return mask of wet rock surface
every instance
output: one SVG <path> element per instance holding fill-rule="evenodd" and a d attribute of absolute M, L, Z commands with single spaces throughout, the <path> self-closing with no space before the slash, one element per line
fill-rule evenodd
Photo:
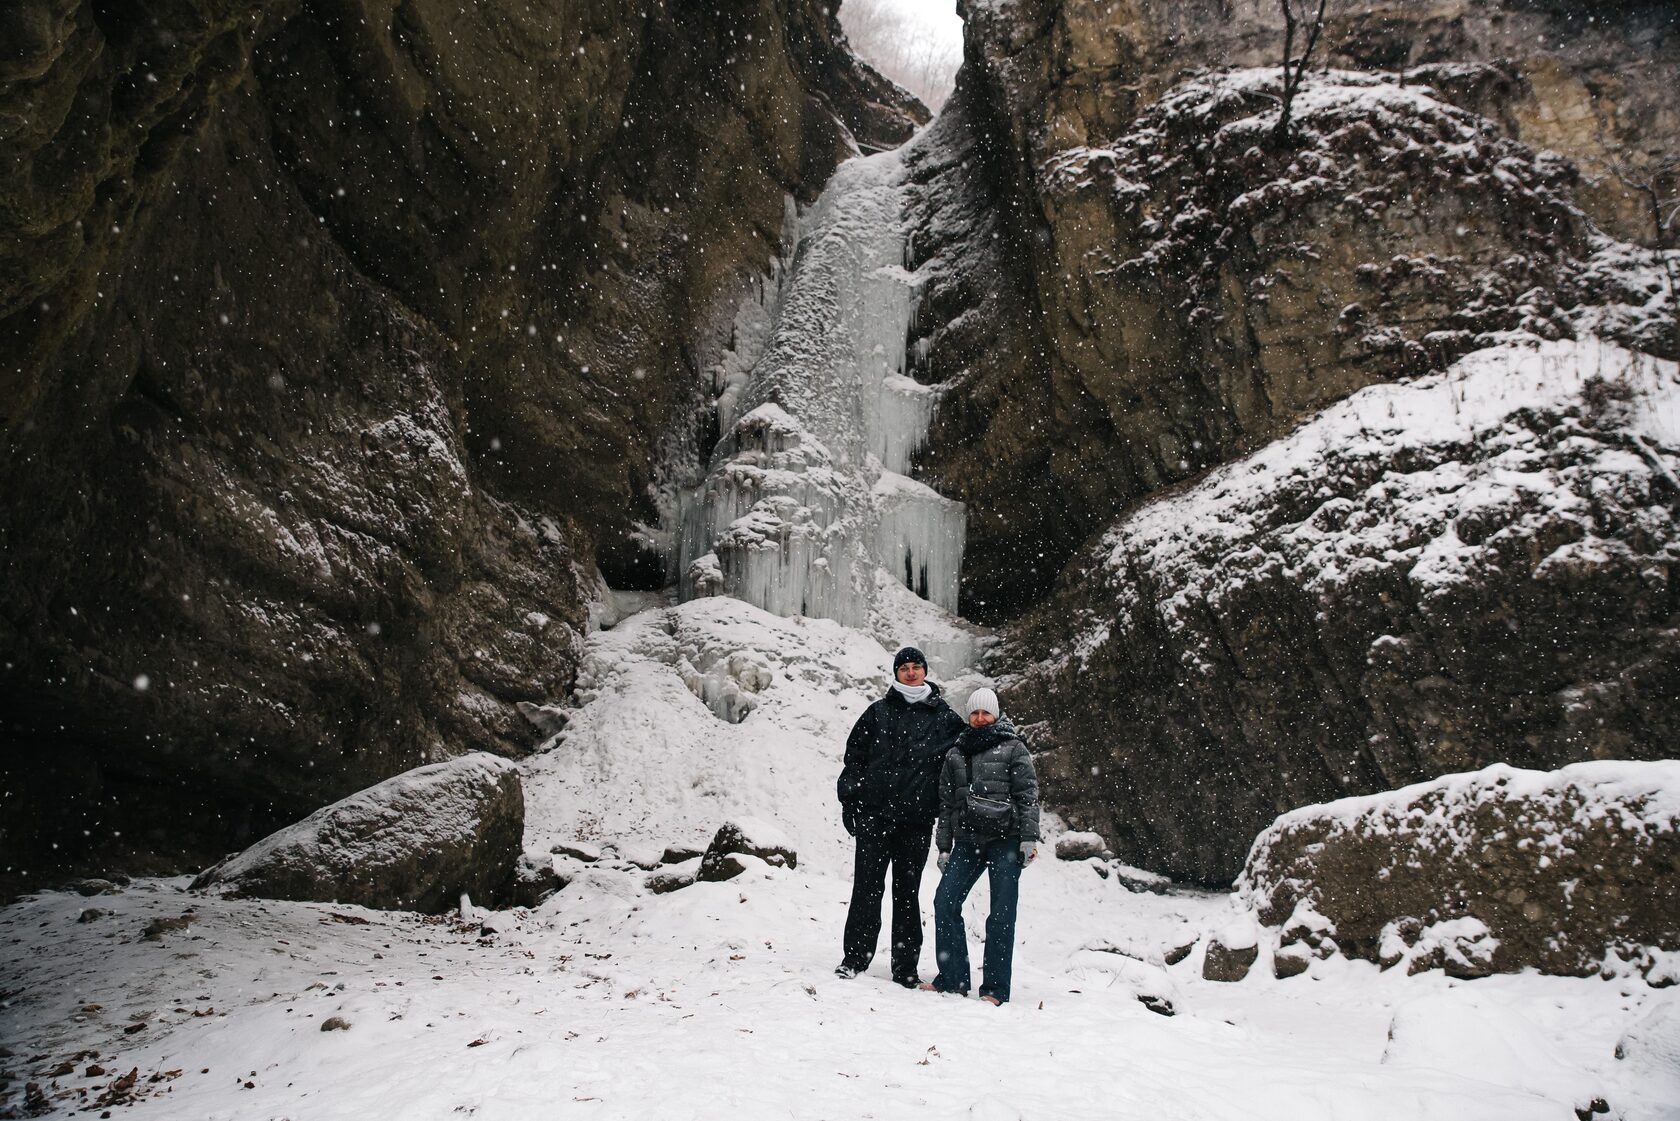
<path fill-rule="evenodd" d="M 376 909 L 438 913 L 459 905 L 463 893 L 486 903 L 516 887 L 521 895 L 533 894 L 535 875 L 521 875 L 524 800 L 517 766 L 483 752 L 411 770 L 324 808 L 203 872 L 193 882 L 194 889 L 215 889 L 232 896 L 355 904 Z"/>
<path fill-rule="evenodd" d="M 5 844 L 33 857 L 95 845 L 148 870 L 174 869 L 427 759 L 474 749 L 515 756 L 539 735 L 518 709 L 562 697 L 573 679 L 594 568 L 637 582 L 663 467 L 705 424 L 708 388 L 696 377 L 742 289 L 760 279 L 778 245 L 789 197 L 810 200 L 851 145 L 898 143 L 924 111 L 845 52 L 830 10 L 798 0 L 703 10 L 597 1 L 560 10 L 528 5 L 225 5 L 210 9 L 27 1 L 0 14 L 0 149 L 0 431 L 0 676 Z"/>
<path fill-rule="evenodd" d="M 1531 968 L 1553 974 L 1590 975 L 1618 959 L 1639 963 L 1650 949 L 1680 948 L 1680 905 L 1673 871 L 1680 859 L 1680 763 L 1607 761 L 1576 764 L 1550 773 L 1496 766 L 1382 794 L 1305 808 L 1286 814 L 1257 838 L 1239 883 L 1239 895 L 1287 946 L 1329 939 L 1337 952 L 1416 972 L 1437 967 L 1464 978 Z"/>

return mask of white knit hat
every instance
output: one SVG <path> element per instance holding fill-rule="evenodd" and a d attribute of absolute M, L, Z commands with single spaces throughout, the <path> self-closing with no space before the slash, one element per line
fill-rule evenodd
<path fill-rule="evenodd" d="M 967 706 L 967 712 L 984 711 L 995 717 L 1000 716 L 1000 707 L 997 695 L 991 688 L 982 687 L 973 691 L 970 695 Z"/>

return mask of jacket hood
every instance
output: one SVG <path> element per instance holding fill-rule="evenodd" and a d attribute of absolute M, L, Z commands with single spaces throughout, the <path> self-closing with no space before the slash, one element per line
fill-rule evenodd
<path fill-rule="evenodd" d="M 1000 717 L 992 724 L 980 728 L 966 727 L 959 736 L 955 745 L 967 756 L 974 755 L 1008 739 L 1019 739 L 1019 732 L 1007 717 Z"/>

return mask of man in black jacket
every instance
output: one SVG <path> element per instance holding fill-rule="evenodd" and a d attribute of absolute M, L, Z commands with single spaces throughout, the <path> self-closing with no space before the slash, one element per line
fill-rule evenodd
<path fill-rule="evenodd" d="M 858 719 L 848 738 L 844 766 L 837 784 L 843 822 L 856 841 L 853 888 L 844 936 L 844 957 L 835 974 L 848 979 L 867 969 L 874 955 L 881 927 L 881 906 L 889 867 L 892 885 L 892 978 L 908 988 L 919 984 L 918 965 L 923 936 L 917 895 L 938 807 L 938 777 L 943 758 L 966 725 L 944 700 L 938 686 L 926 681 L 926 659 L 918 649 L 905 646 L 894 658 L 894 683 L 885 697 L 872 703 Z"/>

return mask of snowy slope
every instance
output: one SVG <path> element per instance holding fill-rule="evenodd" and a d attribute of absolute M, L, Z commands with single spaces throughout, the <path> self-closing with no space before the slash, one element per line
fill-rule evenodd
<path fill-rule="evenodd" d="M 730 1118 L 1131 1118 L 1571 1121 L 1595 1096 L 1642 1106 L 1630 1119 L 1664 1116 L 1648 1084 L 1626 1091 L 1615 1044 L 1638 1020 L 1677 998 L 1628 981 L 1509 976 L 1462 984 L 1432 973 L 1410 978 L 1339 960 L 1315 963 L 1307 975 L 1280 983 L 1261 965 L 1240 985 L 1202 981 L 1199 949 L 1171 968 L 1163 955 L 1237 916 L 1224 895 L 1134 895 L 1087 864 L 1041 859 L 1024 874 L 1014 1003 L 1003 1008 L 892 987 L 884 960 L 855 982 L 833 978 L 849 882 L 849 850 L 831 800 L 844 732 L 861 706 L 886 687 L 889 653 L 871 638 L 827 621 L 779 619 L 736 601 L 714 599 L 647 610 L 591 637 L 580 703 L 561 739 L 527 763 L 528 848 L 581 839 L 609 853 L 537 912 L 508 912 L 481 926 L 338 906 L 219 900 L 184 894 L 185 879 L 140 881 L 118 895 L 47 894 L 0 911 L 0 1029 L 14 1110 L 31 1080 L 72 1110 L 137 1069 L 134 1118 Z M 726 817 L 744 812 L 777 824 L 799 848 L 798 870 L 758 868 L 732 881 L 652 896 L 625 857 L 704 839 Z M 759 685 L 740 724 L 716 716 L 687 684 L 730 669 Z M 191 910 L 191 926 L 146 940 L 147 923 Z M 1172 1018 L 1145 1009 L 1139 994 L 1172 1001 Z M 983 916 L 984 886 L 969 903 L 971 932 Z M 925 911 L 937 876 L 924 880 Z"/>

